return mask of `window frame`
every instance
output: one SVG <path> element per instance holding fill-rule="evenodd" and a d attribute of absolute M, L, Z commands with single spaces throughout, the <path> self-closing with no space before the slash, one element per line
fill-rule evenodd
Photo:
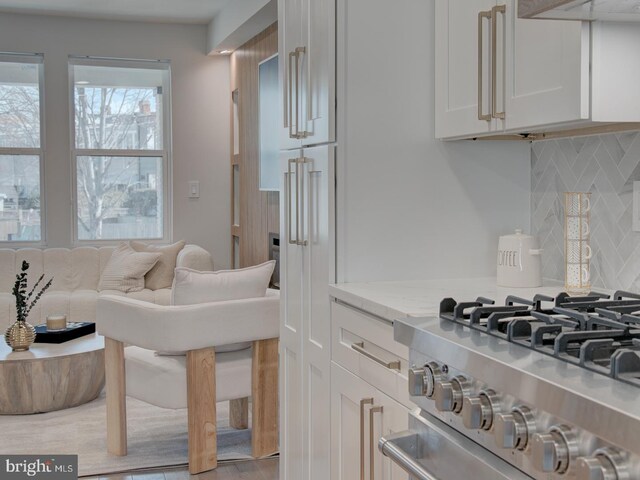
<path fill-rule="evenodd" d="M 9 155 L 18 156 L 22 155 L 39 156 L 40 195 L 40 241 L 0 240 L 0 248 L 7 248 L 45 247 L 47 242 L 46 234 L 47 230 L 46 226 L 45 177 L 45 124 L 45 75 L 44 54 L 40 53 L 26 53 L 0 52 L 0 63 L 22 63 L 39 65 L 38 72 L 39 108 L 40 134 L 40 144 L 39 148 L 18 147 L 0 147 L 0 155 Z"/>
<path fill-rule="evenodd" d="M 72 196 L 72 241 L 74 246 L 101 245 L 99 246 L 117 245 L 124 241 L 135 240 L 160 244 L 172 242 L 173 222 L 172 162 L 171 87 L 171 64 L 169 60 L 151 60 L 82 56 L 76 56 L 70 55 L 68 59 L 69 89 L 69 114 L 71 162 L 72 173 L 71 178 Z M 97 149 L 77 148 L 76 144 L 75 107 L 75 76 L 74 67 L 79 65 L 120 68 L 128 68 L 162 70 L 166 71 L 165 81 L 163 85 L 162 118 L 162 150 L 122 149 Z M 143 157 L 162 158 L 163 178 L 162 186 L 163 190 L 163 200 L 162 204 L 163 218 L 163 228 L 162 237 L 152 238 L 79 239 L 78 221 L 77 158 L 84 156 Z"/>

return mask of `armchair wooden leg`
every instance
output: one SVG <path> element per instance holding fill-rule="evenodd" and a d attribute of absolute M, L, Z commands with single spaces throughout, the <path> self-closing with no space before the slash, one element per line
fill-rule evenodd
<path fill-rule="evenodd" d="M 215 356 L 214 348 L 206 348 L 187 352 L 187 391 L 188 413 L 188 448 L 189 470 L 190 474 L 196 474 L 216 468 L 217 464 L 216 419 L 216 401 Z"/>
<path fill-rule="evenodd" d="M 105 366 L 106 388 L 107 423 L 107 449 L 110 454 L 121 456 L 127 455 L 127 436 L 126 413 L 126 385 L 124 355 L 124 346 L 122 342 L 114 340 L 110 338 L 105 338 Z"/>
<path fill-rule="evenodd" d="M 278 338 L 253 342 L 252 375 L 252 453 L 254 457 L 261 457 L 278 452 Z"/>
<path fill-rule="evenodd" d="M 243 398 L 235 399 L 230 400 L 230 416 L 229 418 L 230 426 L 235 429 L 248 429 L 248 406 L 249 402 L 247 397 Z"/>

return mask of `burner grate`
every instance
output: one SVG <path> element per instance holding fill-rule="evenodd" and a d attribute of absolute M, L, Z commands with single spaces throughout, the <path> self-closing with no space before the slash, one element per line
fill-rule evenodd
<path fill-rule="evenodd" d="M 618 290 L 612 297 L 594 291 L 584 296 L 572 297 L 563 292 L 555 297 L 536 295 L 532 300 L 516 296 L 507 297 L 504 305 L 496 305 L 492 299 L 481 297 L 472 302 L 457 302 L 451 298 L 444 299 L 440 305 L 440 317 L 444 319 L 532 349 L 596 372 L 640 387 L 640 295 Z M 547 309 L 543 304 L 552 306 Z"/>

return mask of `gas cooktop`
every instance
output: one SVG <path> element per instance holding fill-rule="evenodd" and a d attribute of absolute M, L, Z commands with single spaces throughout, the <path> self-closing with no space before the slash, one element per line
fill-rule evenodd
<path fill-rule="evenodd" d="M 464 303 L 447 297 L 440 302 L 439 317 L 409 317 L 394 321 L 394 339 L 409 347 L 408 387 L 411 399 L 422 410 L 410 423 L 433 424 L 445 432 L 455 431 L 483 447 L 487 452 L 474 470 L 488 464 L 515 467 L 528 478 L 539 480 L 561 479 L 582 480 L 623 480 L 640 479 L 640 328 L 640 295 L 621 290 L 611 295 L 595 292 L 577 296 L 561 293 L 554 296 L 536 295 L 531 298 L 508 296 L 503 305 L 496 305 L 492 299 L 481 297 Z M 406 464 L 423 473 L 440 468 L 432 459 L 444 453 L 430 440 L 434 435 L 429 428 L 425 435 L 405 432 L 401 439 L 386 439 L 380 448 L 402 466 L 402 459 L 411 453 L 399 443 L 415 438 L 412 453 L 433 451 L 433 455 L 420 454 Z M 511 473 L 502 473 L 497 477 L 493 474 L 481 478 L 515 478 Z M 419 474 L 417 478 L 437 477 Z"/>
<path fill-rule="evenodd" d="M 544 295 L 537 295 L 530 299 L 511 296 L 507 297 L 504 306 L 496 305 L 493 300 L 482 297 L 470 302 L 457 302 L 451 298 L 443 299 L 440 305 L 440 318 L 469 327 L 580 366 L 590 370 L 640 387 L 640 295 L 618 290 L 611 296 L 593 291 L 583 296 L 570 296 L 566 293 L 561 293 L 554 298 Z"/>

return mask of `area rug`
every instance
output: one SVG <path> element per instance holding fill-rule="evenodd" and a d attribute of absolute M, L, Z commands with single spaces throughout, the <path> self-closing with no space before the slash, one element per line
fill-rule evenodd
<path fill-rule="evenodd" d="M 75 408 L 35 415 L 11 416 L 0 416 L 0 454 L 78 454 L 79 476 L 94 476 L 148 468 L 187 465 L 187 410 L 173 410 L 161 408 L 127 397 L 128 455 L 124 457 L 108 455 L 106 449 L 106 411 L 104 393 L 92 402 Z M 228 401 L 217 404 L 218 428 L 218 461 L 246 459 L 251 457 L 251 430 L 233 430 L 228 425 Z"/>

